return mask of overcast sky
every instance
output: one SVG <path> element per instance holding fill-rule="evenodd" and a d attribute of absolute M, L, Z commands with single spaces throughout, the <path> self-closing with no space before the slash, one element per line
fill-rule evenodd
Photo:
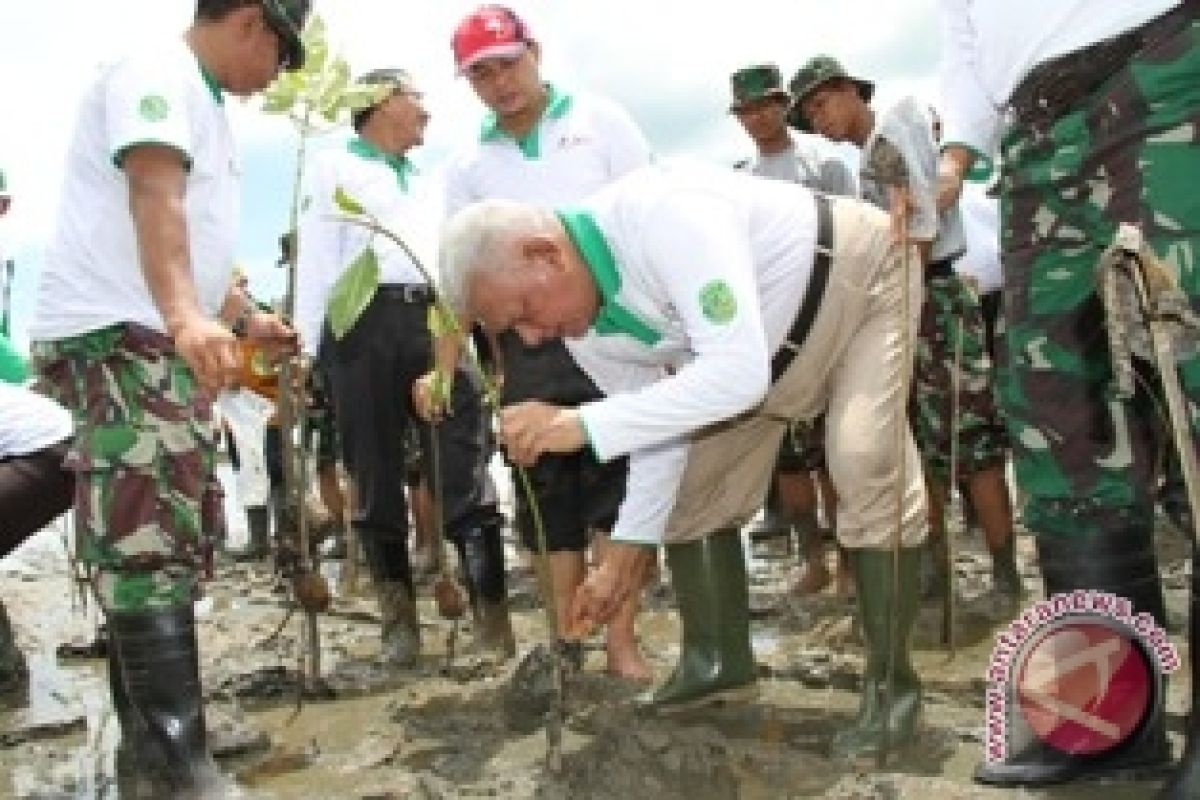
<path fill-rule="evenodd" d="M 751 63 L 775 61 L 788 77 L 805 59 L 821 51 L 838 56 L 849 70 L 878 82 L 877 103 L 884 104 L 910 93 L 932 101 L 937 50 L 935 0 L 741 0 L 734 2 L 683 0 L 515 0 L 509 4 L 526 19 L 543 48 L 543 77 L 566 88 L 581 88 L 608 95 L 626 106 L 660 154 L 687 154 L 730 163 L 750 150 L 749 141 L 728 111 L 730 71 Z M 18 263 L 13 306 L 17 340 L 23 341 L 42 252 L 53 225 L 64 159 L 80 95 L 100 67 L 148 40 L 181 35 L 195 10 L 193 0 L 59 0 L 53 3 L 6 0 L 0 3 L 0 163 L 15 197 L 12 211 L 0 221 L 0 250 Z M 447 153 L 477 133 L 482 109 L 467 84 L 454 76 L 449 40 L 456 22 L 478 4 L 464 0 L 315 0 L 315 10 L 327 21 L 332 46 L 349 60 L 355 72 L 385 65 L 409 68 L 424 90 L 432 117 L 425 146 L 413 157 L 426 173 L 435 177 Z M 253 288 L 264 297 L 277 293 L 283 282 L 273 263 L 286 218 L 297 139 L 288 122 L 260 115 L 253 104 L 230 103 L 243 160 L 243 212 L 238 259 L 249 271 Z"/>

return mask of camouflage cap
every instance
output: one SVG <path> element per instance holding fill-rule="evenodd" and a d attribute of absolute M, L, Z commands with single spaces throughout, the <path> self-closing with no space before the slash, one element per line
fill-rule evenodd
<path fill-rule="evenodd" d="M 284 70 L 297 71 L 303 67 L 305 59 L 305 51 L 301 36 L 311 7 L 311 0 L 262 0 L 266 22 L 279 37 L 282 49 L 281 58 Z"/>
<path fill-rule="evenodd" d="M 762 64 L 743 68 L 733 73 L 731 79 L 732 101 L 730 107 L 731 113 L 737 113 L 742 104 L 768 97 L 777 97 L 786 101 L 791 97 L 784 87 L 782 75 L 778 67 L 773 64 Z"/>
<path fill-rule="evenodd" d="M 870 101 L 874 91 L 874 83 L 849 75 L 838 60 L 828 55 L 819 55 L 813 57 L 797 71 L 789 83 L 789 89 L 793 99 L 788 116 L 789 125 L 803 132 L 811 132 L 811 126 L 803 115 L 801 108 L 803 101 L 812 93 L 826 83 L 835 80 L 844 80 L 852 82 L 857 88 L 859 96 L 866 102 Z"/>

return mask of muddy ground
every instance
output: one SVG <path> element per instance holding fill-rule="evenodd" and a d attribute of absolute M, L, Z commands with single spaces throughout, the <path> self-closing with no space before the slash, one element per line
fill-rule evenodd
<path fill-rule="evenodd" d="M 559 769 L 547 768 L 547 736 L 539 710 L 537 657 L 527 654 L 547 636 L 532 577 L 519 571 L 510 584 L 521 657 L 501 665 L 470 652 L 470 628 L 438 619 L 426 582 L 420 602 L 425 653 L 416 669 L 391 673 L 378 662 L 377 615 L 370 597 L 339 594 L 320 621 L 323 667 L 333 698 L 297 701 L 296 672 L 303 624 L 297 614 L 282 627 L 287 596 L 275 593 L 269 567 L 223 561 L 198 608 L 204 685 L 222 767 L 240 780 L 241 796 L 255 798 L 688 798 L 1031 798 L 1150 797 L 1153 783 L 1037 791 L 1000 791 L 974 786 L 969 776 L 980 755 L 984 669 L 994 632 L 1013 612 L 990 593 L 988 563 L 977 535 L 959 535 L 960 608 L 953 659 L 939 642 L 940 607 L 925 606 L 917 634 L 917 661 L 926 680 L 927 706 L 921 734 L 887 765 L 834 763 L 825 754 L 830 735 L 852 717 L 862 650 L 848 602 L 830 593 L 800 600 L 787 594 L 797 558 L 781 539 L 752 546 L 753 632 L 761 677 L 759 698 L 753 703 L 660 718 L 637 712 L 631 702 L 638 689 L 606 677 L 600 639 L 589 643 L 583 672 L 570 681 Z M 16 712 L 0 712 L 0 798 L 116 798 L 111 777 L 116 722 L 108 706 L 104 660 L 86 656 L 97 625 L 95 611 L 72 600 L 61 533 L 50 528 L 0 565 L 0 595 L 7 604 L 34 672 L 29 706 Z M 1186 651 L 1179 638 L 1186 615 L 1186 540 L 1165 525 L 1159 536 L 1175 638 L 1186 664 L 1170 685 L 1169 705 L 1173 742 L 1178 749 L 1187 693 Z M 652 590 L 638 632 L 660 678 L 670 672 L 678 648 L 669 585 L 664 582 Z M 1022 536 L 1018 553 L 1031 599 L 1038 586 L 1029 540 Z M 325 567 L 337 586 L 339 561 Z"/>

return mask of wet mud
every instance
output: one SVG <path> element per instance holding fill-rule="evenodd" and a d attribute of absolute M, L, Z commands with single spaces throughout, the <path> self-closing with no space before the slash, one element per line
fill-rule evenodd
<path fill-rule="evenodd" d="M 939 604 L 926 603 L 918 626 L 916 659 L 927 689 L 924 718 L 917 738 L 900 744 L 888 763 L 843 763 L 828 758 L 830 737 L 855 713 L 863 653 L 851 602 L 828 592 L 804 599 L 788 594 L 798 561 L 793 546 L 781 539 L 750 545 L 754 643 L 760 676 L 757 700 L 667 716 L 643 712 L 635 701 L 640 688 L 605 675 L 602 638 L 586 643 L 582 669 L 565 678 L 561 740 L 550 760 L 547 729 L 557 685 L 532 575 L 519 568 L 510 583 L 520 654 L 506 663 L 472 651 L 469 618 L 455 622 L 438 617 L 428 576 L 419 591 L 424 654 L 413 669 L 395 670 L 379 661 L 377 610 L 369 594 L 348 595 L 338 581 L 340 561 L 324 566 L 335 593 L 328 611 L 320 616 L 323 681 L 317 692 L 298 679 L 304 615 L 296 612 L 281 626 L 290 605 L 266 562 L 246 565 L 223 559 L 197 610 L 211 743 L 225 772 L 238 777 L 241 796 L 253 798 L 536 798 L 708 800 L 775 798 L 1092 798 L 1096 786 L 1020 792 L 987 789 L 970 781 L 983 741 L 984 672 L 994 634 L 1016 611 L 991 592 L 989 563 L 977 535 L 959 530 L 956 565 L 959 599 L 952 655 L 943 643 Z M 0 798 L 117 798 L 112 764 L 118 726 L 108 704 L 105 662 L 93 646 L 98 620 L 94 606 L 81 604 L 68 580 L 62 536 L 50 528 L 0 565 L 0 589 L 32 668 L 29 703 L 16 711 L 0 711 Z M 1163 529 L 1159 539 L 1173 629 L 1185 666 L 1170 683 L 1168 710 L 1176 750 L 1187 699 L 1187 651 L 1180 637 L 1186 617 L 1187 543 L 1178 533 Z M 660 679 L 669 674 L 679 647 L 669 582 L 651 588 L 639 626 L 640 639 Z M 1027 537 L 1021 537 L 1018 553 L 1030 601 L 1039 587 Z M 1103 786 L 1105 798 L 1152 797 L 1154 783 Z"/>

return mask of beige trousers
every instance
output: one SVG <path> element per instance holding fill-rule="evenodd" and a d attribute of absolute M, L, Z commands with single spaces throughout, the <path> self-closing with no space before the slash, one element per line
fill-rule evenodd
<path fill-rule="evenodd" d="M 922 296 L 921 269 L 917 253 L 891 244 L 887 214 L 864 204 L 833 199 L 833 255 L 828 283 L 809 334 L 784 375 L 772 386 L 763 402 L 750 412 L 703 429 L 693 437 L 677 500 L 667 525 L 666 544 L 695 540 L 718 530 L 746 523 L 762 506 L 788 420 L 814 418 L 825 410 L 825 442 L 828 467 L 838 495 L 837 538 L 845 548 L 890 549 L 899 533 L 903 547 L 920 545 L 927 533 L 926 497 L 920 462 L 907 419 L 907 393 L 912 367 L 911 351 L 906 353 L 903 268 L 908 267 L 908 346 L 914 341 Z"/>

